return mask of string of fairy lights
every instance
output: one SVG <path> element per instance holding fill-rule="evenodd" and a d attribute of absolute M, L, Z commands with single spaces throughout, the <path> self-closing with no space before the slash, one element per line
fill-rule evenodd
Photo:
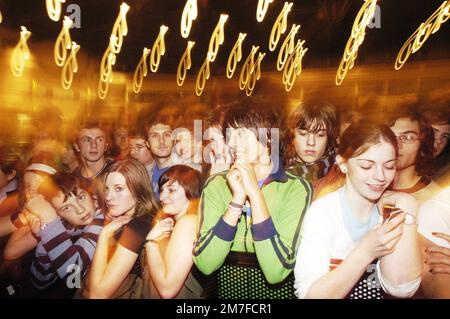
<path fill-rule="evenodd" d="M 301 76 L 303 59 L 308 50 L 305 41 L 298 37 L 300 25 L 292 24 L 289 32 L 285 38 L 278 52 L 277 63 L 277 70 L 282 72 L 282 82 L 288 93 L 293 87 L 297 77 Z M 352 29 L 336 74 L 335 82 L 337 86 L 342 84 L 347 74 L 355 65 L 359 49 L 364 41 L 367 28 L 373 19 L 376 11 L 377 0 L 365 0 L 355 18 Z M 107 95 L 110 84 L 113 80 L 113 67 L 122 48 L 124 39 L 128 32 L 126 16 L 130 8 L 126 3 L 122 3 L 111 33 L 109 43 L 101 59 L 98 87 L 98 97 L 103 100 Z M 423 23 L 419 27 L 404 44 L 398 54 L 394 66 L 396 70 L 401 69 L 411 55 L 419 50 L 432 34 L 435 34 L 450 17 L 450 1 L 447 0 Z M 61 76 L 61 84 L 64 89 L 70 89 L 74 76 L 78 69 L 76 56 L 81 47 L 71 39 L 70 31 L 73 21 L 65 15 L 62 22 L 62 29 L 55 42 L 54 57 L 56 65 L 62 67 Z M 162 58 L 166 53 L 165 36 L 169 30 L 169 26 L 161 25 L 158 35 L 151 48 L 144 47 L 141 58 L 135 69 L 133 76 L 133 91 L 138 94 L 149 71 L 157 73 Z M 189 39 L 190 31 L 199 14 L 196 0 L 187 0 L 182 13 L 180 24 L 180 33 L 183 38 L 188 39 L 185 50 L 177 66 L 176 82 L 178 86 L 182 86 L 192 65 L 192 50 L 196 42 Z M 225 42 L 225 27 L 230 15 L 222 13 L 211 35 L 204 61 L 197 74 L 195 84 L 195 92 L 199 97 L 204 91 L 207 81 L 211 76 L 211 65 L 216 59 L 220 46 Z M 261 77 L 261 64 L 266 53 L 260 51 L 258 45 L 252 44 L 252 48 L 241 68 L 239 79 L 239 87 L 247 96 L 251 95 L 257 82 Z M 28 43 L 31 33 L 25 26 L 21 26 L 19 41 L 12 52 L 10 66 L 12 74 L 17 77 L 22 76 L 27 61 L 31 57 Z M 294 4 L 285 2 L 272 27 L 269 38 L 269 51 L 274 52 L 288 28 L 288 15 Z M 248 34 L 240 32 L 228 57 L 226 71 L 227 78 L 232 78 L 243 55 L 242 44 Z M 46 0 L 46 7 L 49 18 L 56 22 L 60 20 L 64 0 Z M 273 0 L 258 0 L 256 11 L 256 22 L 263 22 Z M 0 10 L 0 24 L 4 20 Z"/>

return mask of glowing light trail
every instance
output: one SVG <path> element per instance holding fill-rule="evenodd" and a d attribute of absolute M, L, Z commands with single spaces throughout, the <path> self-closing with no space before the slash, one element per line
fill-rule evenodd
<path fill-rule="evenodd" d="M 293 5 L 293 3 L 284 2 L 284 6 L 274 24 L 272 28 L 269 40 L 269 47 L 270 51 L 274 51 L 277 45 L 281 35 L 282 33 L 283 35 L 287 28 L 287 16 L 291 9 Z"/>
<path fill-rule="evenodd" d="M 242 43 L 245 38 L 246 38 L 247 34 L 245 33 L 239 33 L 238 39 L 237 40 L 230 53 L 227 64 L 227 69 L 226 71 L 227 77 L 231 79 L 234 74 L 237 64 L 241 59 L 242 57 Z"/>
<path fill-rule="evenodd" d="M 181 34 L 183 38 L 187 38 L 189 35 L 192 25 L 193 20 L 197 19 L 198 13 L 197 0 L 187 0 L 185 7 L 184 7 L 182 15 L 180 28 Z"/>
<path fill-rule="evenodd" d="M 184 82 L 187 72 L 191 67 L 192 63 L 191 58 L 191 50 L 195 43 L 194 41 L 188 41 L 187 47 L 179 63 L 177 70 L 177 84 L 178 86 L 182 86 Z"/>
<path fill-rule="evenodd" d="M 439 30 L 441 25 L 447 21 L 450 17 L 450 1 L 444 1 L 441 5 L 429 18 L 426 22 L 422 23 L 417 30 L 413 33 L 400 50 L 397 56 L 395 64 L 395 69 L 398 70 L 403 67 L 407 60 L 411 54 L 417 52 L 423 45 L 429 37 L 430 35 L 435 33 Z"/>

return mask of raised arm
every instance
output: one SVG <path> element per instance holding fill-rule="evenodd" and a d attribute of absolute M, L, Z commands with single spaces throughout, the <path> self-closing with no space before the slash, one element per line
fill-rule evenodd
<path fill-rule="evenodd" d="M 170 227 L 170 222 L 163 220 L 150 232 L 148 239 L 152 239 L 146 245 L 147 258 L 150 275 L 159 293 L 162 298 L 172 298 L 176 296 L 182 288 L 193 266 L 193 262 L 192 249 L 193 251 L 196 232 L 196 216 L 192 215 L 186 215 L 177 222 L 174 227 L 164 254 L 163 255 L 160 245 L 156 242 L 152 238 L 158 235 L 158 228 L 162 228 L 160 233 L 165 233 L 165 228 Z M 173 221 L 169 217 L 168 221 Z M 169 224 L 167 227 L 165 224 Z"/>
<path fill-rule="evenodd" d="M 197 228 L 198 232 L 194 249 L 194 261 L 201 272 L 207 275 L 211 274 L 222 265 L 232 246 L 237 228 L 237 225 L 240 215 L 228 209 L 229 202 L 232 201 L 232 196 L 225 181 L 224 176 L 220 175 L 215 175 L 206 185 L 202 193 L 197 218 Z M 243 203 L 246 198 L 240 199 Z"/>
<path fill-rule="evenodd" d="M 377 266 L 379 280 L 385 291 L 397 297 L 410 297 L 416 292 L 420 285 L 422 270 L 422 259 L 419 242 L 419 237 L 417 229 L 418 207 L 415 198 L 408 194 L 396 192 L 386 192 L 379 202 L 379 206 L 387 204 L 392 205 L 400 209 L 405 213 L 403 217 L 404 221 L 400 226 L 403 230 L 402 234 L 392 253 L 386 255 L 381 258 L 381 262 Z"/>
<path fill-rule="evenodd" d="M 4 254 L 3 256 L 5 260 L 13 260 L 21 257 L 36 247 L 38 243 L 38 239 L 34 236 L 30 226 L 24 226 L 19 228 L 12 233 L 4 250 Z M 40 221 L 36 218 L 32 223 L 35 225 L 39 224 L 38 226 L 34 226 L 39 229 Z"/>
<path fill-rule="evenodd" d="M 119 244 L 110 260 L 108 260 L 108 256 L 109 242 L 115 231 L 119 229 L 129 222 L 131 218 L 122 216 L 113 221 L 104 227 L 100 234 L 91 267 L 88 280 L 88 288 L 89 298 L 98 299 L 106 299 L 112 296 L 129 274 L 138 257 L 138 254 L 127 249 Z"/>
<path fill-rule="evenodd" d="M 307 215 L 305 221 L 302 232 L 302 238 L 297 258 L 297 263 L 295 267 L 296 284 L 296 293 L 299 298 L 345 298 L 366 270 L 368 265 L 377 258 L 391 253 L 398 242 L 402 233 L 401 225 L 404 218 L 403 214 L 383 224 L 379 225 L 367 233 L 363 238 L 350 252 L 346 257 L 335 269 L 330 271 L 331 248 L 335 239 L 332 234 L 336 231 L 337 222 L 326 212 L 335 208 L 326 206 L 326 210 L 317 208 L 313 205 Z"/>

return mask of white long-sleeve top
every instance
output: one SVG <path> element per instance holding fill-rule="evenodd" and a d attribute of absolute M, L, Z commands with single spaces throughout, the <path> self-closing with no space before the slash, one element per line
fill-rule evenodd
<path fill-rule="evenodd" d="M 313 203 L 306 214 L 301 233 L 301 240 L 294 272 L 295 276 L 295 293 L 298 298 L 303 299 L 314 282 L 338 266 L 348 255 L 363 236 L 376 224 L 383 219 L 375 207 L 367 224 L 360 223 L 351 212 L 345 197 L 344 188 L 340 189 L 321 198 Z M 420 285 L 420 281 L 404 284 L 400 286 L 395 286 L 388 282 L 381 272 L 380 267 L 380 260 L 376 265 L 369 265 L 367 270 L 370 280 L 379 284 L 385 293 L 400 297 L 412 296 Z M 356 288 L 351 297 L 364 298 L 381 298 L 379 291 L 369 289 L 359 292 L 360 288 Z"/>

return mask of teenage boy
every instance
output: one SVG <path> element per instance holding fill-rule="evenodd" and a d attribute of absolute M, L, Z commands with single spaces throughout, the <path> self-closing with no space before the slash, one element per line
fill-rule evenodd
<path fill-rule="evenodd" d="M 428 199 L 442 189 L 432 179 L 433 168 L 432 164 L 434 147 L 433 144 L 433 133 L 432 129 L 425 121 L 421 114 L 409 108 L 399 109 L 397 114 L 393 115 L 393 120 L 389 123 L 391 129 L 397 137 L 398 147 L 397 170 L 393 185 L 394 190 L 409 193 L 415 197 L 419 204 Z"/>

